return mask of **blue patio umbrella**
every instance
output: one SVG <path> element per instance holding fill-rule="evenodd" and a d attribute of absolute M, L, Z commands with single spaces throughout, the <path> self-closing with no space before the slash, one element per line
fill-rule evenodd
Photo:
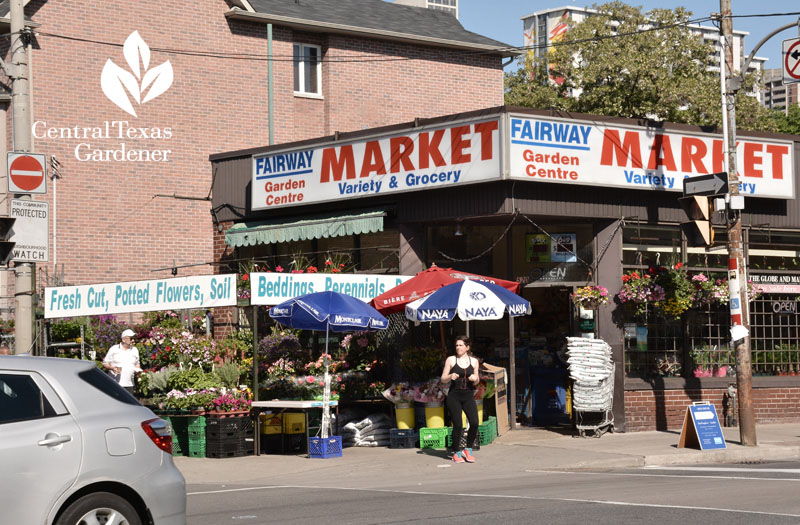
<path fill-rule="evenodd" d="M 501 319 L 507 311 L 511 317 L 531 314 L 530 302 L 501 286 L 487 282 L 464 280 L 440 288 L 429 295 L 406 305 L 405 313 L 407 318 L 414 321 L 438 321 L 451 320 L 457 315 L 462 321 L 481 320 L 492 320 Z"/>
<path fill-rule="evenodd" d="M 330 422 L 330 385 L 328 345 L 329 332 L 343 332 L 386 329 L 389 321 L 375 309 L 363 301 L 342 293 L 330 291 L 323 291 L 296 297 L 274 306 L 270 310 L 270 317 L 281 324 L 293 328 L 326 332 L 325 359 L 325 368 L 323 405 L 322 438 L 328 437 Z"/>

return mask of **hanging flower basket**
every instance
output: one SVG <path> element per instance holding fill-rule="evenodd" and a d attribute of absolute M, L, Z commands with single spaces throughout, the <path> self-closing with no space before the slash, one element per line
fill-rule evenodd
<path fill-rule="evenodd" d="M 607 304 L 609 300 L 608 291 L 605 287 L 599 286 L 590 286 L 578 287 L 572 295 L 571 293 L 571 298 L 574 304 L 585 309 L 596 309 L 603 305 Z"/>

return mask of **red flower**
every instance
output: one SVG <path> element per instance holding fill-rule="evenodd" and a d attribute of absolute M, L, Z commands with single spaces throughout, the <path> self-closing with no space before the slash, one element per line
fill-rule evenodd
<path fill-rule="evenodd" d="M 630 275 L 623 275 L 622 277 L 622 281 L 625 283 L 629 281 L 631 277 Z"/>
<path fill-rule="evenodd" d="M 318 271 L 317 267 L 313 266 L 310 266 L 306 269 L 307 273 L 317 273 Z"/>
<path fill-rule="evenodd" d="M 340 270 L 338 268 L 334 268 L 330 271 L 333 273 L 340 273 Z"/>
<path fill-rule="evenodd" d="M 342 268 L 346 267 L 345 266 L 345 265 L 344 263 L 340 263 L 339 267 Z"/>
<path fill-rule="evenodd" d="M 325 265 L 327 266 L 331 266 L 333 264 L 331 260 L 330 261 L 329 259 L 325 261 Z"/>
<path fill-rule="evenodd" d="M 285 270 L 279 265 L 275 267 L 275 271 L 278 272 L 282 272 Z"/>
<path fill-rule="evenodd" d="M 657 273 L 655 267 L 649 267 L 648 272 L 648 273 L 653 274 Z"/>
<path fill-rule="evenodd" d="M 637 280 L 641 278 L 639 274 L 639 273 L 634 271 L 631 275 L 632 278 Z"/>
<path fill-rule="evenodd" d="M 291 273 L 293 274 L 297 274 L 304 273 L 304 271 L 302 270 L 295 269 L 297 270 L 292 270 Z"/>
<path fill-rule="evenodd" d="M 242 275 L 241 279 L 244 281 L 248 281 L 249 279 L 249 274 L 245 274 L 243 275 Z"/>
<path fill-rule="evenodd" d="M 679 262 L 675 264 L 674 269 L 680 269 L 683 265 L 683 263 Z"/>

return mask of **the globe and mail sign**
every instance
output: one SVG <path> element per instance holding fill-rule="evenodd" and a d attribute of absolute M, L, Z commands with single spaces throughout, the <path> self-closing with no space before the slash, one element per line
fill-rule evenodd
<path fill-rule="evenodd" d="M 42 154 L 13 152 L 7 153 L 8 179 L 8 193 L 42 194 L 46 193 L 46 155 Z"/>

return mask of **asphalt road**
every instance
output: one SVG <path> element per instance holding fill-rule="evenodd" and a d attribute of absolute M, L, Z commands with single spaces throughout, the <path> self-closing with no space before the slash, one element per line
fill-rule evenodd
<path fill-rule="evenodd" d="M 412 483 L 402 478 L 395 487 L 385 479 L 378 489 L 352 472 L 342 476 L 341 483 L 316 485 L 312 475 L 288 477 L 286 485 L 250 483 L 241 485 L 193 484 L 188 486 L 188 525 L 286 523 L 349 523 L 358 524 L 448 521 L 455 520 L 459 523 L 573 523 L 583 525 L 589 521 L 603 523 L 632 523 L 777 524 L 800 523 L 800 461 L 755 464 L 697 465 L 689 467 L 659 467 L 596 471 L 525 471 L 498 475 L 489 481 L 470 478 L 470 465 L 437 465 L 446 475 L 435 476 L 435 481 L 418 480 Z"/>

